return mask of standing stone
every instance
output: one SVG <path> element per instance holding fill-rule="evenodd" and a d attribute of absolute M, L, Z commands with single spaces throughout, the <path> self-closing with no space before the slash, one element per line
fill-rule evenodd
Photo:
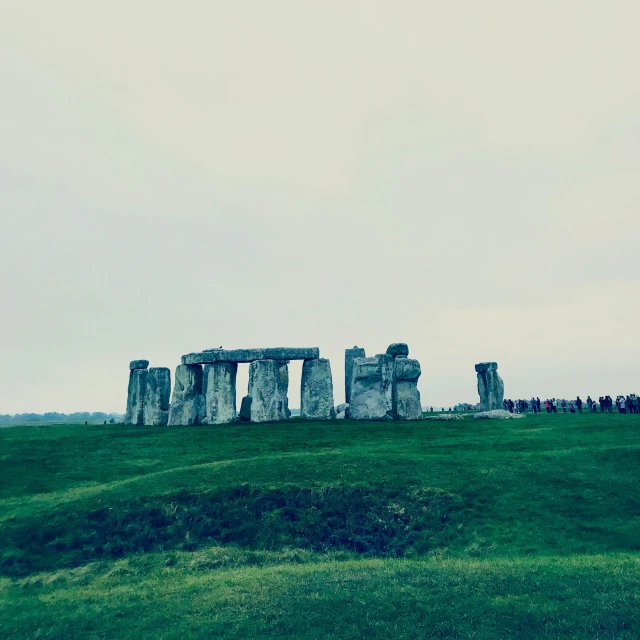
<path fill-rule="evenodd" d="M 251 407 L 252 401 L 251 397 L 247 395 L 243 397 L 239 414 L 239 420 L 243 422 L 249 422 L 251 418 Z"/>
<path fill-rule="evenodd" d="M 409 349 L 407 343 L 392 343 L 387 349 L 386 353 L 394 358 L 400 356 L 405 356 L 405 357 L 409 355 Z"/>
<path fill-rule="evenodd" d="M 346 413 L 349 406 L 349 405 L 345 403 L 341 403 L 343 404 L 338 405 L 335 410 L 336 412 L 336 416 L 335 416 L 337 420 L 345 419 L 346 417 Z"/>
<path fill-rule="evenodd" d="M 201 420 L 202 405 L 203 371 L 202 365 L 179 365 L 176 369 L 174 387 L 168 421 L 169 425 L 182 425 L 189 426 L 199 424 Z"/>
<path fill-rule="evenodd" d="M 208 425 L 231 423 L 236 421 L 236 385 L 237 363 L 229 362 L 220 362 L 212 364 L 208 364 L 204 366 L 203 381 L 204 409 L 203 423 Z"/>
<path fill-rule="evenodd" d="M 422 410 L 419 391 L 417 387 L 417 383 L 421 373 L 420 363 L 416 360 L 401 356 L 394 358 L 394 375 L 393 398 L 394 418 L 401 420 L 418 420 L 422 419 Z"/>
<path fill-rule="evenodd" d="M 380 354 L 370 358 L 356 358 L 353 362 L 351 389 L 351 402 L 349 406 L 349 418 L 357 420 L 380 420 L 393 419 L 393 393 L 394 362 L 392 357 L 387 354 Z"/>
<path fill-rule="evenodd" d="M 286 361 L 266 360 L 256 360 L 250 364 L 249 375 L 249 385 L 248 394 L 251 398 L 251 421 L 256 423 L 286 420 L 291 416 L 288 407 L 288 367 Z"/>
<path fill-rule="evenodd" d="M 144 404 L 148 375 L 146 368 L 135 368 L 130 370 L 128 390 L 127 406 L 125 420 L 126 425 L 144 425 Z"/>
<path fill-rule="evenodd" d="M 353 363 L 356 358 L 365 358 L 365 349 L 355 346 L 351 349 L 345 349 L 345 401 L 348 405 L 351 401 L 351 386 L 353 370 Z"/>
<path fill-rule="evenodd" d="M 146 389 L 144 399 L 144 425 L 151 426 L 164 426 L 168 425 L 169 404 L 171 388 L 171 376 L 169 368 L 150 368 L 148 372 Z"/>
<path fill-rule="evenodd" d="M 480 399 L 480 403 L 484 411 L 490 411 L 496 409 L 503 409 L 504 391 L 504 385 L 503 381 L 497 372 L 498 366 L 495 362 L 480 363 L 475 365 L 478 381 L 478 391 Z"/>
<path fill-rule="evenodd" d="M 326 359 L 317 359 L 315 360 L 305 360 L 302 368 L 301 389 L 301 406 L 300 413 L 301 417 L 307 419 L 326 420 L 335 418 L 333 387 L 330 361 Z"/>

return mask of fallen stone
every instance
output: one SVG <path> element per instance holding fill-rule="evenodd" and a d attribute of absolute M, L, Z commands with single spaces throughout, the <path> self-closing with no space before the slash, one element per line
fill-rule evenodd
<path fill-rule="evenodd" d="M 349 418 L 356 420 L 382 420 L 393 419 L 393 387 L 394 367 L 392 355 L 380 354 L 370 358 L 355 358 L 353 362 L 351 390 L 351 401 L 349 405 Z"/>
<path fill-rule="evenodd" d="M 250 396 L 244 396 L 241 402 L 241 406 L 239 414 L 239 420 L 245 422 L 249 422 L 251 418 L 251 405 L 252 401 Z"/>
<path fill-rule="evenodd" d="M 131 369 L 129 377 L 127 406 L 124 424 L 129 425 L 144 425 L 144 404 L 148 375 L 147 369 Z"/>
<path fill-rule="evenodd" d="M 176 369 L 174 386 L 168 421 L 169 425 L 182 425 L 189 426 L 201 423 L 202 412 L 203 370 L 201 365 L 179 365 Z"/>
<path fill-rule="evenodd" d="M 168 423 L 168 417 L 170 404 L 171 382 L 171 376 L 169 368 L 149 368 L 148 373 L 144 401 L 144 425 L 151 426 L 166 426 Z"/>
<path fill-rule="evenodd" d="M 147 360 L 134 360 L 130 362 L 130 367 L 129 365 L 130 370 L 145 369 L 147 369 L 149 365 L 149 361 Z"/>
<path fill-rule="evenodd" d="M 417 383 L 421 373 L 420 365 L 418 361 L 401 355 L 394 359 L 393 409 L 394 417 L 400 420 L 420 420 L 423 416 L 419 391 L 417 387 Z"/>
<path fill-rule="evenodd" d="M 223 424 L 235 422 L 237 418 L 236 409 L 236 387 L 237 363 L 227 362 L 219 362 L 211 364 L 204 365 L 203 378 L 203 424 Z"/>
<path fill-rule="evenodd" d="M 345 349 L 345 398 L 347 405 L 351 400 L 351 386 L 354 360 L 357 358 L 362 358 L 366 357 L 364 349 L 355 346 L 351 349 Z"/>
<path fill-rule="evenodd" d="M 392 343 L 387 349 L 386 353 L 392 357 L 405 356 L 409 356 L 409 349 L 407 343 Z"/>
<path fill-rule="evenodd" d="M 486 411 L 497 409 L 502 409 L 504 397 L 504 384 L 501 378 L 497 372 L 498 365 L 494 362 L 479 363 L 475 365 L 478 383 L 478 391 L 482 408 Z"/>
<path fill-rule="evenodd" d="M 448 414 L 441 414 L 433 416 L 427 416 L 423 419 L 428 420 L 434 420 L 438 421 L 445 420 L 460 420 L 464 419 L 464 415 L 458 414 L 450 413 Z"/>
<path fill-rule="evenodd" d="M 526 418 L 525 414 L 521 414 L 511 413 L 509 411 L 502 409 L 497 409 L 476 413 L 474 416 L 475 419 L 483 420 L 490 419 L 517 419 Z"/>
<path fill-rule="evenodd" d="M 334 419 L 335 415 L 333 389 L 331 368 L 329 359 L 304 360 L 301 382 L 301 399 L 300 416 L 305 419 L 324 420 Z"/>
<path fill-rule="evenodd" d="M 244 363 L 267 359 L 282 361 L 299 360 L 309 360 L 319 358 L 319 348 L 286 348 L 281 347 L 277 348 L 240 349 L 232 350 L 218 349 L 188 354 L 182 356 L 182 364 L 209 364 L 217 362 L 229 362 Z"/>
<path fill-rule="evenodd" d="M 288 408 L 288 364 L 276 360 L 266 359 L 253 361 L 250 366 L 249 373 L 249 387 L 248 394 L 251 398 L 251 407 L 250 412 L 251 422 L 259 423 L 285 420 L 289 418 L 291 414 Z"/>

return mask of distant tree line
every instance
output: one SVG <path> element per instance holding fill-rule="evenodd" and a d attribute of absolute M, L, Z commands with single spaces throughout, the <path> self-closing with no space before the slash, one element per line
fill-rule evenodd
<path fill-rule="evenodd" d="M 12 415 L 4 414 L 0 414 L 0 424 L 48 423 L 65 423 L 104 422 L 111 423 L 122 422 L 124 415 L 116 413 L 92 412 L 79 412 L 68 414 L 53 412 L 48 412 L 43 414 L 29 413 L 25 413 Z"/>

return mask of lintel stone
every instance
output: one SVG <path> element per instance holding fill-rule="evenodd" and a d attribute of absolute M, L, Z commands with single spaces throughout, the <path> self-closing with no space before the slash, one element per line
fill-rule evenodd
<path fill-rule="evenodd" d="M 235 349 L 234 350 L 218 349 L 188 354 L 182 356 L 182 364 L 209 364 L 217 362 L 227 362 L 246 363 L 258 360 L 277 360 L 281 361 L 298 360 L 313 360 L 319 358 L 319 348 L 295 348 L 277 347 L 275 348 Z"/>

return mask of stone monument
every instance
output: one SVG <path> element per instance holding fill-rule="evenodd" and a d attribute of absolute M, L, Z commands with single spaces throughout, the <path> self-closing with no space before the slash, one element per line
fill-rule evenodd
<path fill-rule="evenodd" d="M 496 362 L 485 362 L 474 365 L 477 373 L 478 385 L 478 391 L 480 399 L 480 403 L 484 411 L 489 411 L 497 409 L 503 409 L 504 391 L 504 385 L 503 381 L 497 372 L 498 366 Z"/>
<path fill-rule="evenodd" d="M 301 384 L 301 403 L 300 414 L 303 419 L 326 420 L 335 418 L 333 386 L 330 362 L 326 359 L 317 359 L 313 360 L 305 360 L 303 364 Z"/>

